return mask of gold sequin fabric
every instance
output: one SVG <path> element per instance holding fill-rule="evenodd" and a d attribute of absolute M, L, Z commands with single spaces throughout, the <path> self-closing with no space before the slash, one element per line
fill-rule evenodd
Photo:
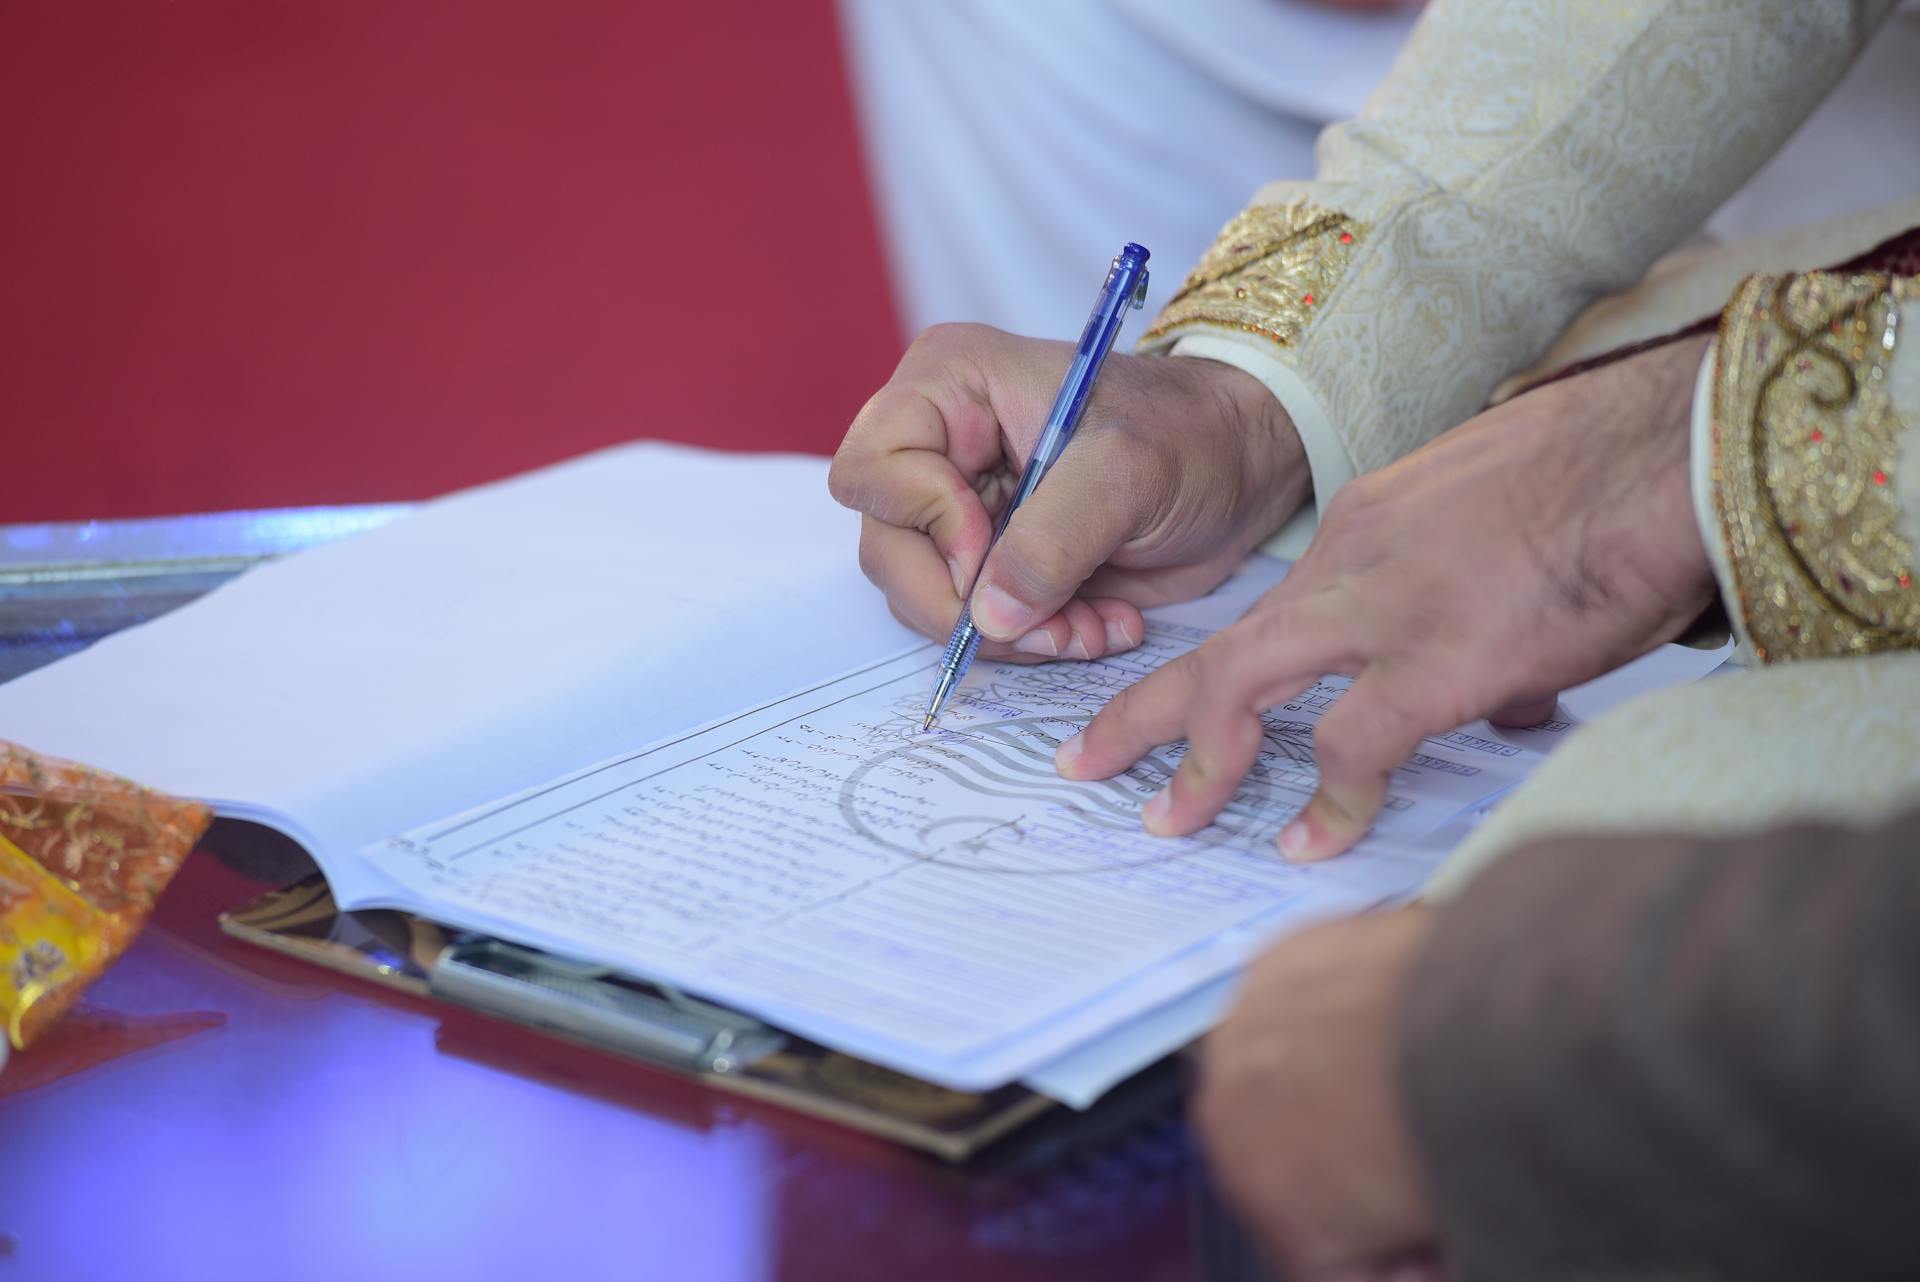
<path fill-rule="evenodd" d="M 1920 647 L 1920 592 L 1914 588 L 1915 551 L 1901 531 L 1893 481 L 1900 467 L 1920 465 L 1899 458 L 1899 435 L 1909 422 L 1890 397 L 1888 370 L 1898 343 L 1920 341 L 1899 331 L 1900 304 L 1914 293 L 1914 281 L 1882 274 L 1811 273 L 1783 278 L 1756 276 L 1744 282 L 1722 317 L 1713 406 L 1713 489 L 1738 599 L 1734 604 L 1756 657 L 1765 662 Z"/>
<path fill-rule="evenodd" d="M 0 742 L 0 1023 L 14 1046 L 23 1048 L 54 1021 L 137 936 L 159 896 L 212 819 L 207 807 L 166 797 L 109 774 Z"/>
<path fill-rule="evenodd" d="M 1368 229 L 1345 215 L 1297 202 L 1279 205 L 1255 205 L 1232 219 L 1141 340 L 1141 346 L 1151 345 L 1182 328 L 1195 325 L 1223 326 L 1263 337 L 1283 346 L 1291 345 L 1335 287 Z"/>

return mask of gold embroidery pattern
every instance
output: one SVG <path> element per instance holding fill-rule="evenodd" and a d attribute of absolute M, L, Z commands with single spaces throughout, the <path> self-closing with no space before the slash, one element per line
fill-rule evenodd
<path fill-rule="evenodd" d="M 1729 550 L 1742 622 L 1757 657 L 1764 662 L 1920 647 L 1920 593 L 1912 585 L 1916 551 L 1898 529 L 1899 510 L 1891 490 L 1903 420 L 1888 395 L 1887 368 L 1897 340 L 1900 303 L 1911 294 L 1911 282 L 1880 274 L 1850 276 L 1817 273 L 1787 278 L 1749 277 L 1723 315 L 1714 395 L 1712 480 L 1718 513 Z"/>
<path fill-rule="evenodd" d="M 1195 324 L 1224 326 L 1260 335 L 1282 346 L 1290 346 L 1334 288 L 1368 228 L 1342 214 L 1297 202 L 1286 205 L 1254 205 L 1229 222 L 1139 343 L 1144 347 L 1180 328 Z"/>

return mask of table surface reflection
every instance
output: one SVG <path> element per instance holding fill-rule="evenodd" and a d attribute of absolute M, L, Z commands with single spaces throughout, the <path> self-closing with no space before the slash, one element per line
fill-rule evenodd
<path fill-rule="evenodd" d="M 1187 1152 L 1176 1109 L 1157 1106 L 1056 1141 L 1017 1137 L 960 1168 L 778 1108 L 718 1095 L 678 1076 L 282 958 L 220 934 L 214 919 L 266 887 L 202 851 L 189 860 L 146 933 L 57 1033 L 0 1072 L 0 1277 L 88 1282 L 251 1279 L 522 1278 L 880 1279 L 1178 1279 L 1188 1276 L 1183 1190 Z"/>
<path fill-rule="evenodd" d="M 855 1132 L 705 1089 L 689 1079 L 283 958 L 221 934 L 216 919 L 295 872 L 203 850 L 189 859 L 146 932 L 49 1039 L 0 1071 L 0 1282 L 199 1282 L 413 1278 L 734 1279 L 1183 1279 L 1191 1276 L 1186 1209 L 1187 1143 L 1174 1101 L 1040 1124 L 958 1168 Z M 108 597 L 90 580 L 46 572 L 46 536 L 0 547 L 0 619 L 23 669 L 89 640 L 77 601 L 111 630 L 178 603 L 135 600 L 117 578 Z M 185 600 L 241 566 L 211 565 L 204 549 Z M 74 543 L 85 527 L 37 527 Z M 240 553 L 279 553 L 248 535 Z"/>

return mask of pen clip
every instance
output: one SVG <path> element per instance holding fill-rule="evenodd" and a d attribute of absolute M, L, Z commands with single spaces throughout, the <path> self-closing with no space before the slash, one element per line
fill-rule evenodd
<path fill-rule="evenodd" d="M 429 974 L 433 995 L 520 1023 L 548 1029 L 587 1043 L 688 1070 L 711 1073 L 737 1072 L 784 1048 L 788 1037 L 752 1017 L 693 999 L 668 986 L 655 984 L 653 994 L 607 970 L 490 939 L 471 937 L 445 947 Z"/>
<path fill-rule="evenodd" d="M 1144 267 L 1140 272 L 1136 285 L 1129 303 L 1130 309 L 1135 310 L 1141 309 L 1144 305 L 1148 289 L 1150 274 Z"/>

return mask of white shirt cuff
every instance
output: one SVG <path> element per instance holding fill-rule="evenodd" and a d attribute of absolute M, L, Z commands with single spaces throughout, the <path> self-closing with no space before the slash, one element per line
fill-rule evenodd
<path fill-rule="evenodd" d="M 1170 355 L 1209 359 L 1233 366 L 1261 381 L 1278 400 L 1289 417 L 1304 447 L 1313 487 L 1313 504 L 1304 506 L 1260 547 L 1262 552 L 1284 559 L 1295 560 L 1304 552 L 1318 525 L 1319 515 L 1336 491 L 1357 474 L 1343 441 L 1333 429 L 1320 400 L 1294 369 L 1273 357 L 1265 341 L 1241 341 L 1229 335 L 1191 334 L 1179 338 L 1170 350 Z"/>

